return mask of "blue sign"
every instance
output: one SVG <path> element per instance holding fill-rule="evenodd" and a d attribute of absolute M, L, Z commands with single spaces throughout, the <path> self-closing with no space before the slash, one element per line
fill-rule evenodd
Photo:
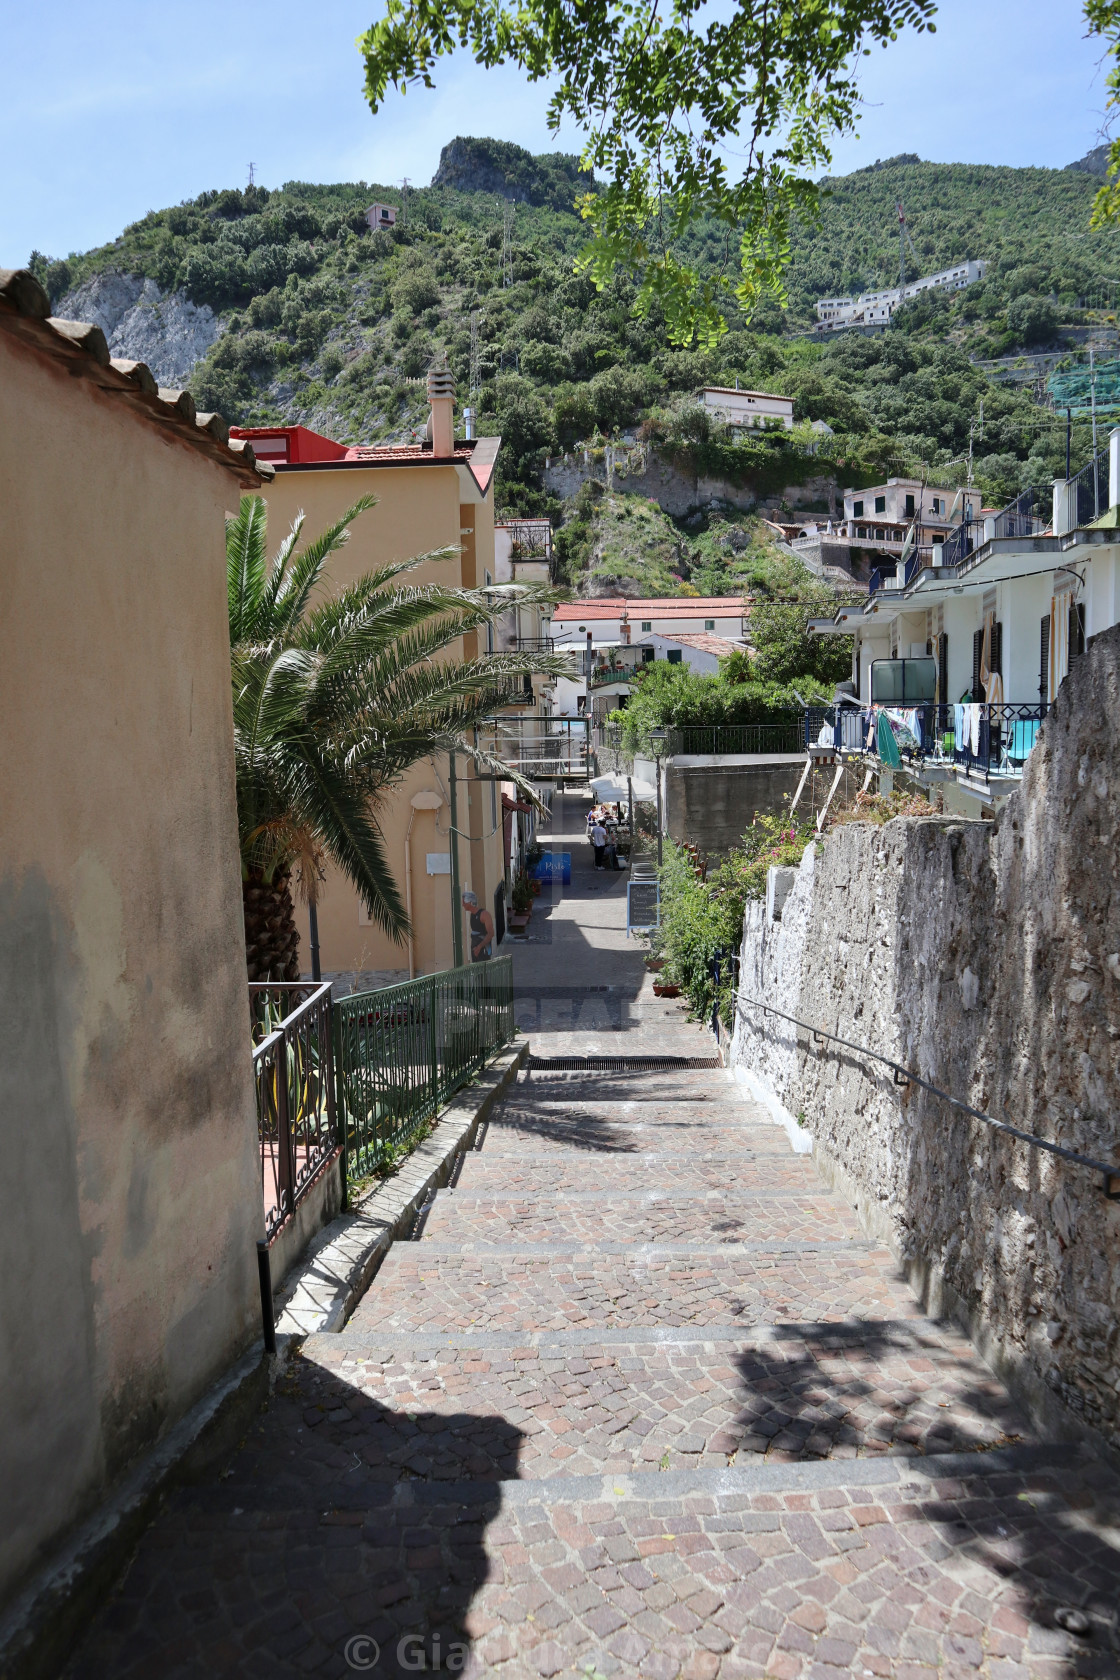
<path fill-rule="evenodd" d="M 532 866 L 529 872 L 532 878 L 542 881 L 558 881 L 566 886 L 571 881 L 571 854 L 567 852 L 546 852 Z"/>

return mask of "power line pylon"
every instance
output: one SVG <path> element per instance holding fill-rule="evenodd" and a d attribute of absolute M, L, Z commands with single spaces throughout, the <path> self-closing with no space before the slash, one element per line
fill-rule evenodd
<path fill-rule="evenodd" d="M 503 237 L 501 259 L 502 282 L 505 289 L 513 285 L 512 236 L 516 207 L 515 201 L 505 200 L 503 204 Z"/>

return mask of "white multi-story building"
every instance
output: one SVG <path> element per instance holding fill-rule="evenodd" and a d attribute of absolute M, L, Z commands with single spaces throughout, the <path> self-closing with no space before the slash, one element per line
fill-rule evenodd
<path fill-rule="evenodd" d="M 831 709 L 823 731 L 838 751 L 861 756 L 883 776 L 900 767 L 923 785 L 942 784 L 946 808 L 975 816 L 994 810 L 1021 779 L 1023 766 L 1068 670 L 1092 637 L 1120 621 L 1120 526 L 1120 426 L 1110 434 L 1109 446 L 1074 478 L 1057 480 L 1043 500 L 1029 490 L 1004 509 L 955 526 L 927 552 L 913 555 L 899 576 L 875 578 L 867 600 L 811 625 L 817 634 L 854 636 L 850 698 Z M 884 712 L 895 744 L 879 740 Z"/>
<path fill-rule="evenodd" d="M 934 274 L 922 277 L 903 286 L 861 294 L 857 297 L 836 297 L 817 300 L 818 331 L 828 331 L 857 326 L 886 326 L 899 306 L 929 291 L 951 292 L 962 289 L 983 278 L 987 265 L 986 261 L 969 259 Z"/>

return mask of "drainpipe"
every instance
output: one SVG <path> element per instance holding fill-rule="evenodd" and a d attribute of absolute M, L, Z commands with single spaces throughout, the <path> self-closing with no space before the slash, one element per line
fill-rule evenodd
<path fill-rule="evenodd" d="M 449 754 L 449 799 L 451 832 L 450 840 L 452 912 L 453 966 L 457 968 L 463 965 L 462 908 L 460 900 L 458 846 L 456 754 L 452 750 Z"/>
<path fill-rule="evenodd" d="M 421 790 L 412 796 L 410 818 L 404 842 L 406 911 L 409 924 L 408 940 L 409 974 L 410 980 L 415 978 L 414 936 L 412 926 L 411 854 L 410 839 L 416 812 L 422 810 L 438 810 L 443 804 L 442 796 L 433 790 Z"/>

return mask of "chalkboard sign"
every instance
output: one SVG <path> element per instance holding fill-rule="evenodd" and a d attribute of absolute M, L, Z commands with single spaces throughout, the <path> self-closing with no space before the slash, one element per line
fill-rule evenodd
<path fill-rule="evenodd" d="M 627 932 L 643 931 L 659 925 L 659 885 L 657 881 L 630 880 L 627 886 Z"/>
<path fill-rule="evenodd" d="M 542 881 L 557 881 L 565 885 L 569 884 L 571 879 L 571 854 L 567 852 L 544 852 L 531 868 L 530 873 L 533 878 Z"/>

